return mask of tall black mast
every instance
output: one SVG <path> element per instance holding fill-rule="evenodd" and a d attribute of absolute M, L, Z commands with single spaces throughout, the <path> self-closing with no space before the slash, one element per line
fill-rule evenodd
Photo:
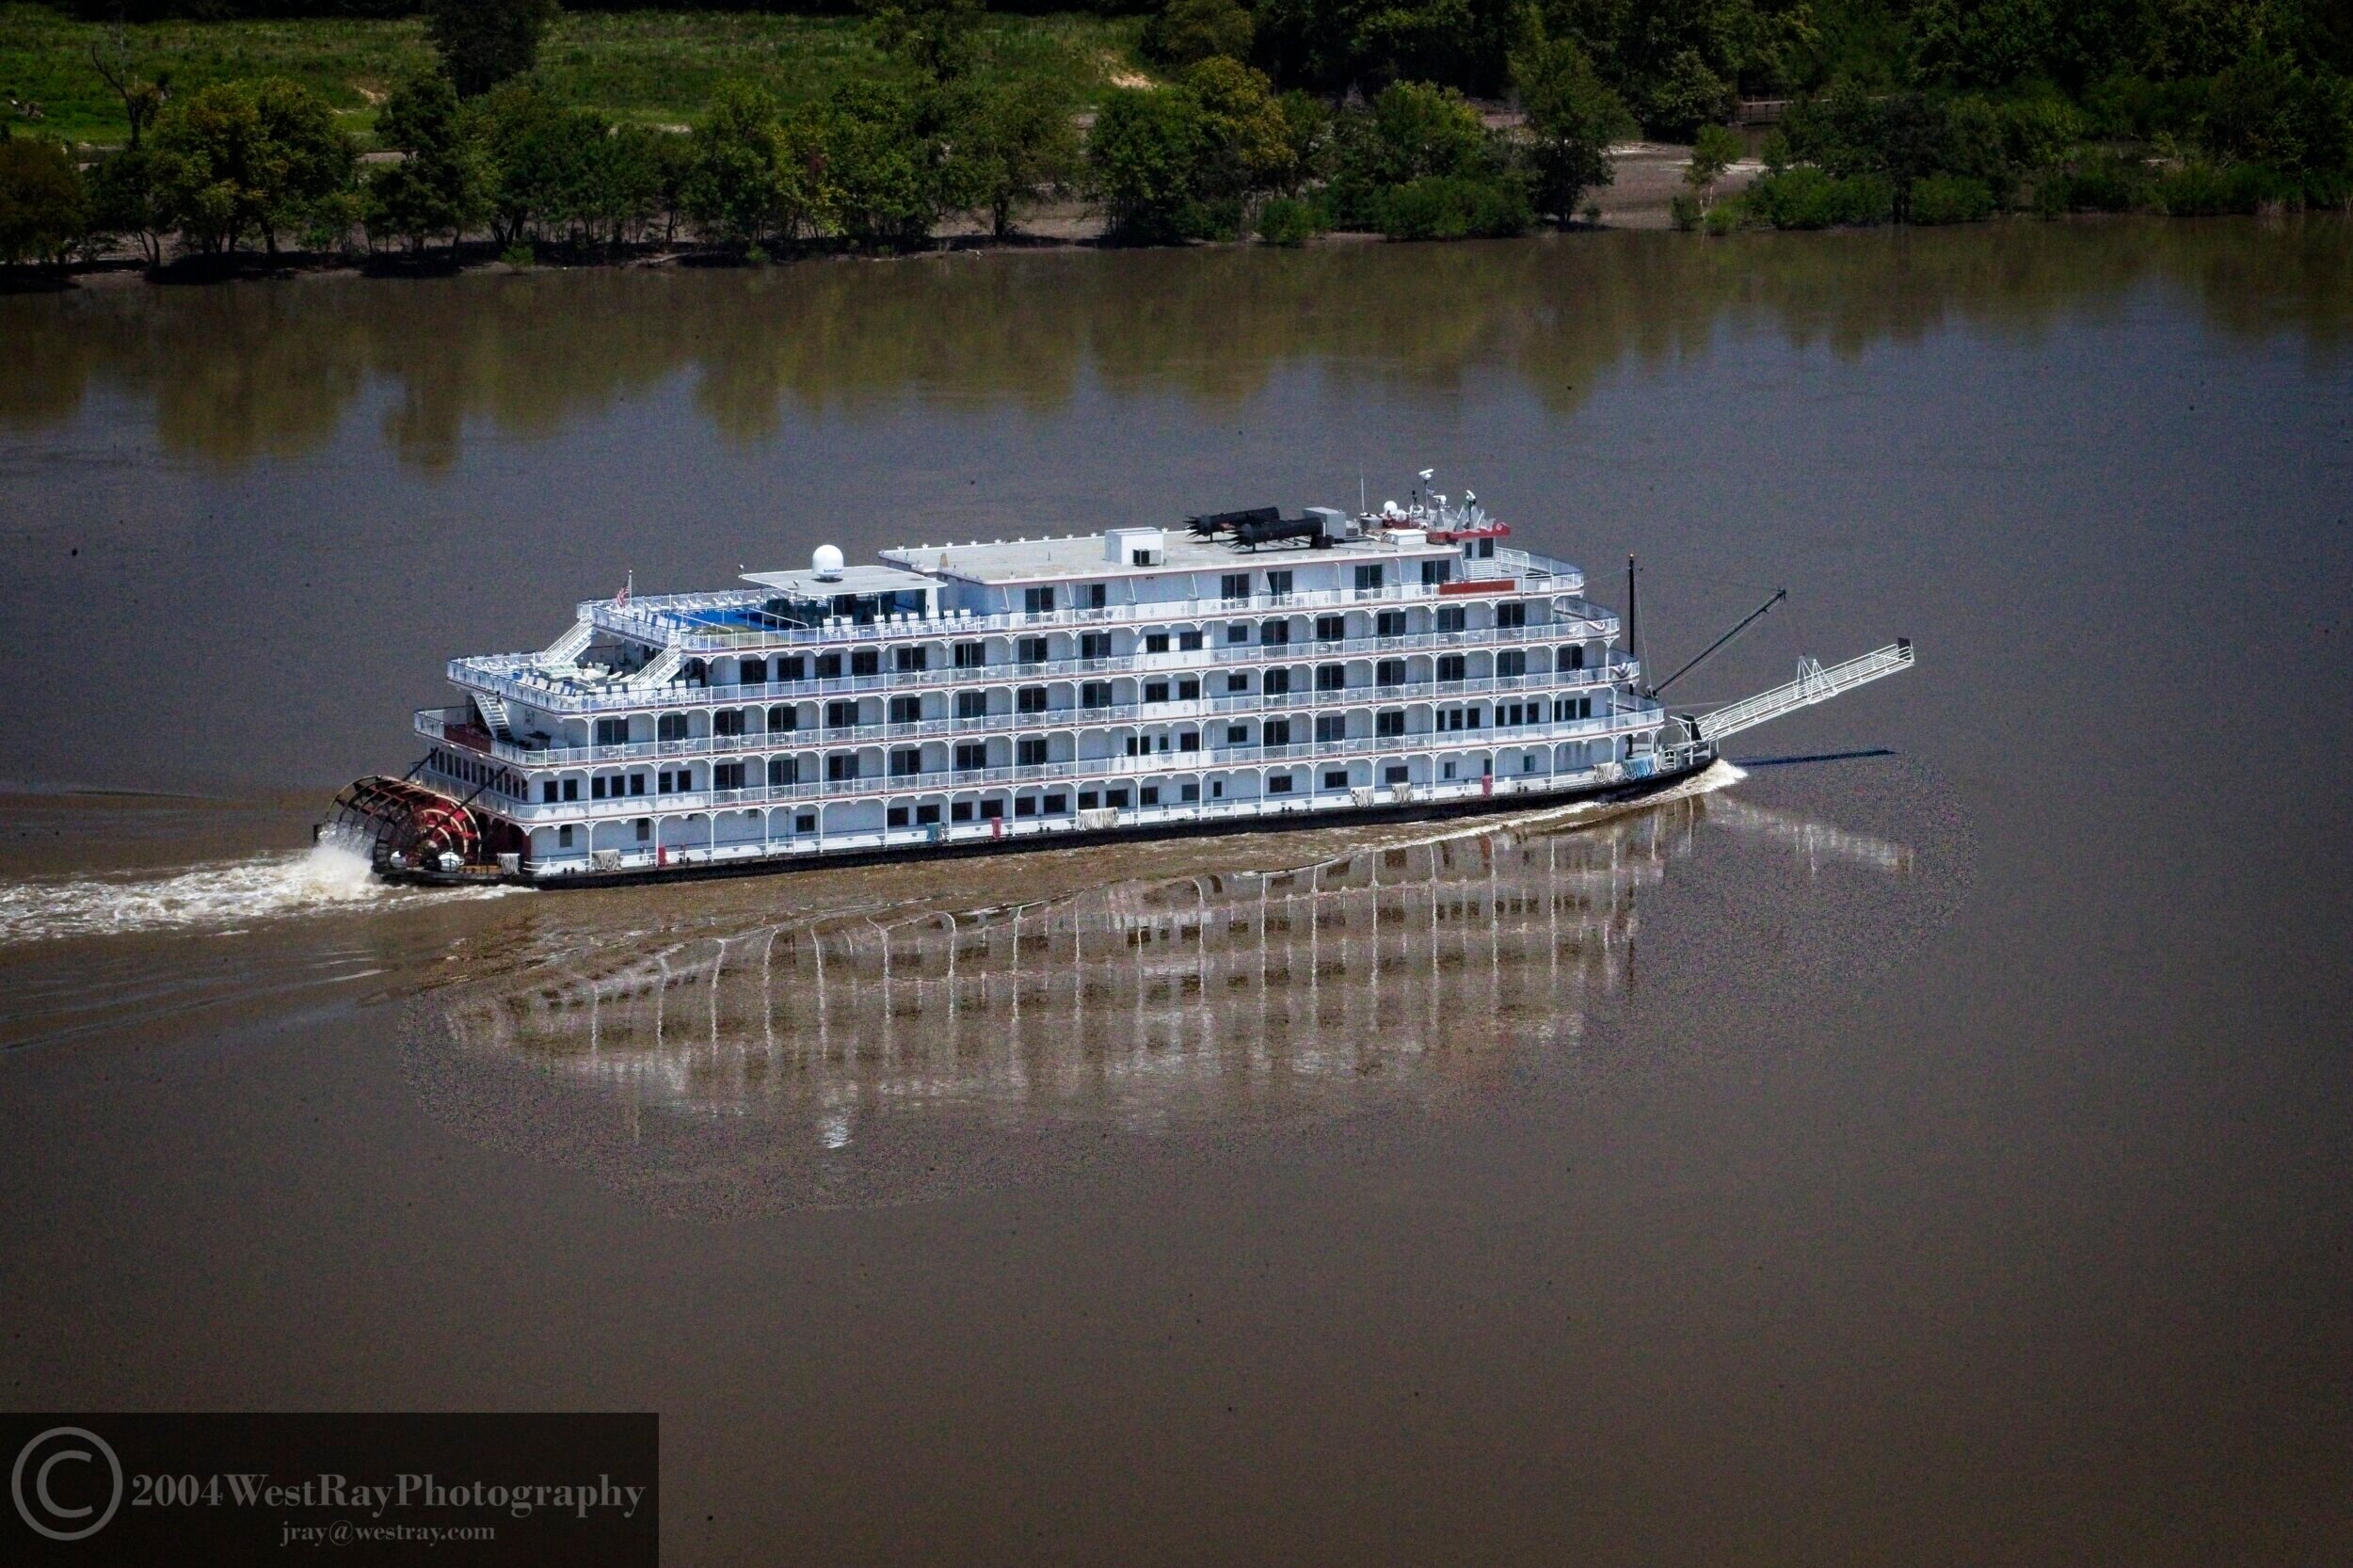
<path fill-rule="evenodd" d="M 1636 579 L 1636 557 L 1629 552 L 1626 572 L 1627 581 L 1626 612 L 1627 653 L 1640 670 L 1641 655 L 1639 642 L 1639 614 Z"/>

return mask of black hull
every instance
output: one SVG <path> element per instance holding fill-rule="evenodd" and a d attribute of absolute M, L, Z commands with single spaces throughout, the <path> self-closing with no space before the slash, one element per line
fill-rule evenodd
<path fill-rule="evenodd" d="M 451 872 L 408 869 L 380 871 L 378 874 L 396 884 L 440 887 L 511 884 L 545 889 L 604 888 L 747 876 L 931 859 L 948 859 L 1177 839 L 1229 837 L 1246 833 L 1294 832 L 1353 823 L 1402 823 L 1551 809 L 1575 804 L 1635 802 L 1696 776 L 1716 759 L 1705 755 L 1687 765 L 1642 778 L 1557 792 L 1478 795 L 1437 801 L 1299 810 L 1262 815 L 964 840 L 926 846 L 888 846 L 866 850 L 576 873 L 551 878 L 487 873 L 478 869 Z"/>

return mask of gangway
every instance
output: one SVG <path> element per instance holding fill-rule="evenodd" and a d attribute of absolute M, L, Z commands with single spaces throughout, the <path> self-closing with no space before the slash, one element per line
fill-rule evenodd
<path fill-rule="evenodd" d="M 1905 637 L 1889 646 L 1827 668 L 1813 659 L 1800 659 L 1797 679 L 1788 684 L 1753 696 L 1689 720 L 1700 743 L 1711 746 L 1738 732 L 1840 695 L 1854 688 L 1913 665 L 1914 659 L 1912 641 Z"/>

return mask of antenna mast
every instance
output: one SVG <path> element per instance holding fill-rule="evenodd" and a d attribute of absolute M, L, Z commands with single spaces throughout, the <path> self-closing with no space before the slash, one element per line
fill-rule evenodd
<path fill-rule="evenodd" d="M 1626 612 L 1627 653 L 1640 669 L 1641 660 L 1639 640 L 1639 614 L 1636 577 L 1636 557 L 1630 552 L 1627 559 L 1626 579 L 1627 584 Z"/>

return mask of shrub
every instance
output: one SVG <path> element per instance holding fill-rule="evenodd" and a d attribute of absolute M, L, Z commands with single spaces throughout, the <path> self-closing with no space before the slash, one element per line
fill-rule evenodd
<path fill-rule="evenodd" d="M 1687 192 L 1673 195 L 1669 203 L 1670 216 L 1674 228 L 1681 232 L 1689 232 L 1698 228 L 1704 216 L 1704 210 L 1698 196 Z"/>
<path fill-rule="evenodd" d="M 1925 226 L 1981 221 L 1991 216 L 1995 205 L 1993 192 L 1984 181 L 1959 176 L 1939 174 L 1923 178 L 1912 185 L 1910 222 Z"/>
<path fill-rule="evenodd" d="M 1749 191 L 1747 200 L 1753 214 L 1775 228 L 1806 230 L 1843 225 L 1866 225 L 1889 221 L 1893 214 L 1893 187 L 1885 178 L 1870 174 L 1836 178 L 1811 165 L 1801 165 L 1760 179 Z"/>
<path fill-rule="evenodd" d="M 2124 212 L 2145 203 L 2151 191 L 2148 168 L 2138 160 L 2104 150 L 2082 160 L 2059 184 L 2064 192 L 2063 204 L 2069 211 Z"/>
<path fill-rule="evenodd" d="M 1533 225 L 1534 215 L 1524 184 L 1507 177 L 1473 178 L 1432 175 L 1413 180 L 1387 192 L 1382 202 L 1381 232 L 1392 239 L 1418 240 L 1511 236 L 1526 232 Z"/>
<path fill-rule="evenodd" d="M 1717 203 L 1706 211 L 1704 225 L 1705 232 L 1713 236 L 1722 236 L 1736 232 L 1743 225 L 1743 209 L 1738 202 L 1730 200 Z"/>
<path fill-rule="evenodd" d="M 1209 57 L 1222 56 L 1240 60 L 1249 57 L 1256 25 L 1252 13 L 1236 0 L 1173 0 L 1145 23 L 1141 39 L 1142 51 L 1150 58 L 1167 66 L 1182 68 Z"/>
<path fill-rule="evenodd" d="M 2245 164 L 2223 167 L 2195 159 L 2156 178 L 2152 198 L 2160 210 L 2171 216 L 2211 216 L 2253 213 L 2266 202 L 2289 200 L 2296 193 L 2295 184 L 2264 168 Z"/>
<path fill-rule="evenodd" d="M 0 262 L 12 265 L 27 260 L 38 262 L 62 261 L 82 237 L 88 220 L 82 175 L 61 144 L 43 138 L 0 139 Z"/>
<path fill-rule="evenodd" d="M 1259 238 L 1264 244 L 1296 248 L 1319 232 L 1321 227 L 1316 209 L 1305 200 L 1289 198 L 1273 198 L 1262 204 L 1257 216 L 1257 231 Z"/>

